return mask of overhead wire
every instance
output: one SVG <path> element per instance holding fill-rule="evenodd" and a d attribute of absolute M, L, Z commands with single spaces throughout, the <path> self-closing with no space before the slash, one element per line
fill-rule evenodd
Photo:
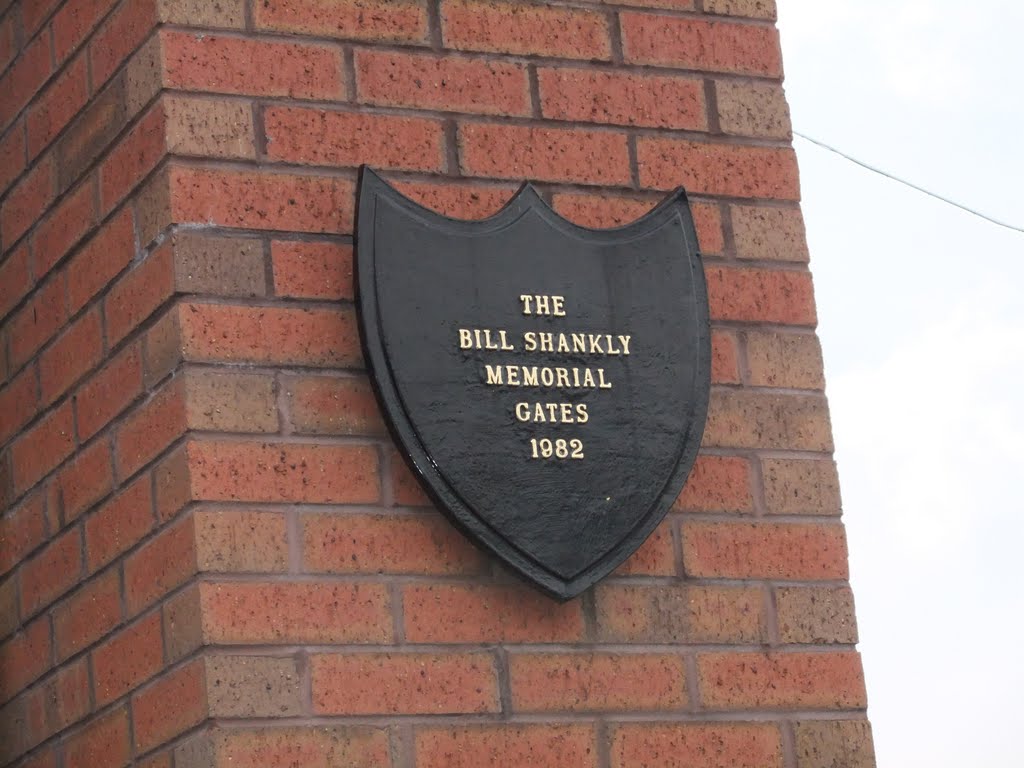
<path fill-rule="evenodd" d="M 1015 232 L 1024 234 L 1024 228 L 995 218 L 964 204 L 931 191 L 859 159 L 827 143 L 794 130 L 793 135 L 811 143 L 867 170 L 903 185 L 988 222 Z"/>

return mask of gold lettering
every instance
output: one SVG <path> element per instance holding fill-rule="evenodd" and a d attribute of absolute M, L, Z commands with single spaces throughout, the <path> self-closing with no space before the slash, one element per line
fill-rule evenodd
<path fill-rule="evenodd" d="M 533 297 L 530 295 L 520 295 L 519 299 L 523 304 L 523 314 L 527 315 L 532 314 L 530 307 L 531 302 Z"/>
<path fill-rule="evenodd" d="M 557 351 L 560 353 L 568 353 L 570 349 L 565 333 L 558 333 L 558 342 Z"/>
<path fill-rule="evenodd" d="M 515 365 L 505 365 L 507 384 L 510 386 L 520 386 L 519 376 L 520 372 L 520 367 Z"/>
<path fill-rule="evenodd" d="M 554 383 L 554 372 L 549 368 L 544 367 L 540 371 L 541 384 L 546 387 L 551 387 Z"/>
<path fill-rule="evenodd" d="M 537 295 L 533 298 L 535 299 L 536 314 L 542 315 L 546 315 L 550 314 L 549 301 L 549 297 L 546 295 Z"/>
<path fill-rule="evenodd" d="M 590 354 L 604 354 L 604 351 L 601 345 L 602 336 L 598 334 L 588 334 Z"/>
<path fill-rule="evenodd" d="M 558 387 L 567 388 L 569 387 L 569 383 L 568 370 L 565 368 L 555 368 L 557 384 Z"/>
<path fill-rule="evenodd" d="M 498 365 L 498 366 L 485 365 L 487 375 L 486 385 L 502 385 L 503 383 L 502 366 Z"/>
<path fill-rule="evenodd" d="M 539 332 L 540 348 L 541 352 L 554 352 L 553 339 L 553 334 L 549 332 Z"/>
<path fill-rule="evenodd" d="M 606 336 L 608 348 L 606 354 L 611 355 L 617 355 L 621 354 L 619 349 L 613 347 L 613 338 L 611 334 L 607 334 Z"/>
<path fill-rule="evenodd" d="M 619 335 L 618 338 L 623 348 L 623 355 L 630 355 L 629 347 L 631 338 L 631 335 Z"/>
<path fill-rule="evenodd" d="M 573 349 L 573 353 L 586 353 L 586 336 L 582 333 L 572 333 Z"/>
<path fill-rule="evenodd" d="M 516 418 L 521 422 L 526 422 L 530 421 L 529 408 L 529 404 L 524 402 L 516 403 L 515 410 Z"/>
<path fill-rule="evenodd" d="M 583 386 L 590 388 L 595 388 L 596 386 L 591 370 L 585 367 L 583 377 Z"/>
<path fill-rule="evenodd" d="M 523 386 L 531 386 L 535 387 L 539 385 L 538 374 L 538 370 L 536 366 L 530 367 L 523 366 L 522 370 L 523 378 Z"/>
<path fill-rule="evenodd" d="M 508 344 L 507 337 L 507 332 L 504 330 L 499 330 L 499 334 L 501 346 L 501 350 L 506 351 L 513 351 L 515 346 Z"/>
<path fill-rule="evenodd" d="M 604 372 L 603 368 L 597 369 L 599 382 L 599 388 L 604 389 L 608 389 L 612 388 L 611 383 L 606 382 L 604 376 Z"/>
<path fill-rule="evenodd" d="M 574 423 L 573 414 L 573 409 L 572 404 L 566 403 L 559 404 L 560 412 L 560 421 L 563 423 Z"/>
<path fill-rule="evenodd" d="M 551 296 L 552 309 L 552 313 L 554 316 L 565 317 L 564 304 L 564 296 Z"/>
<path fill-rule="evenodd" d="M 473 345 L 473 340 L 471 330 L 459 328 L 459 345 L 460 349 L 471 349 Z"/>
<path fill-rule="evenodd" d="M 589 420 L 589 416 L 586 403 L 581 403 L 576 405 L 577 421 L 581 424 L 587 423 Z"/>
<path fill-rule="evenodd" d="M 524 335 L 524 341 L 525 351 L 532 352 L 536 350 L 538 345 L 537 344 L 536 336 L 535 332 L 526 332 Z"/>

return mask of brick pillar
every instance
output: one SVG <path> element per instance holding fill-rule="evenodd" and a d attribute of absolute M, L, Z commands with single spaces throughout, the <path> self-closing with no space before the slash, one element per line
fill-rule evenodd
<path fill-rule="evenodd" d="M 772 0 L 619 0 L 546 3 L 469 0 L 0 0 L 0 720 L 0 764 L 20 767 L 279 768 L 286 766 L 486 766 L 867 768 L 873 761 L 823 376 Z M 678 183 L 691 192 L 710 289 L 714 349 L 713 392 L 704 445 L 690 482 L 662 526 L 614 576 L 564 606 L 538 595 L 476 551 L 432 508 L 387 438 L 363 368 L 353 305 L 351 234 L 356 167 L 363 162 L 380 169 L 406 194 L 447 214 L 472 219 L 493 212 L 529 177 L 562 215 L 594 227 L 634 220 Z"/>

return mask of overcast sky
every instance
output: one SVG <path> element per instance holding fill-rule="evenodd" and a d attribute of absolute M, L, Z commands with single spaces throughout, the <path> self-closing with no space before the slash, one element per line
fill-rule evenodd
<path fill-rule="evenodd" d="M 1024 485 L 1024 235 L 1001 229 L 877 176 L 796 138 L 798 156 L 841 484 L 872 720 L 879 768 L 998 768 L 1024 765 Z M 1024 5 L 1017 0 L 779 0 L 786 83 L 795 129 L 909 180 L 1019 226 L 1024 224 L 1024 59 Z"/>

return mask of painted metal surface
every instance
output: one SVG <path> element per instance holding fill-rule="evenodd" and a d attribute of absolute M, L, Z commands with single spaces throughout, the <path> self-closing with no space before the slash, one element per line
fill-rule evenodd
<path fill-rule="evenodd" d="M 657 526 L 680 491 L 696 457 L 706 418 L 710 384 L 710 340 L 706 286 L 691 214 L 684 191 L 678 189 L 654 210 L 630 225 L 609 231 L 577 227 L 554 212 L 527 183 L 498 214 L 480 221 L 455 220 L 436 214 L 405 198 L 366 167 L 360 176 L 356 241 L 360 321 L 364 348 L 380 401 L 394 437 L 435 502 L 466 535 L 551 596 L 567 600 L 603 578 L 637 549 Z"/>

